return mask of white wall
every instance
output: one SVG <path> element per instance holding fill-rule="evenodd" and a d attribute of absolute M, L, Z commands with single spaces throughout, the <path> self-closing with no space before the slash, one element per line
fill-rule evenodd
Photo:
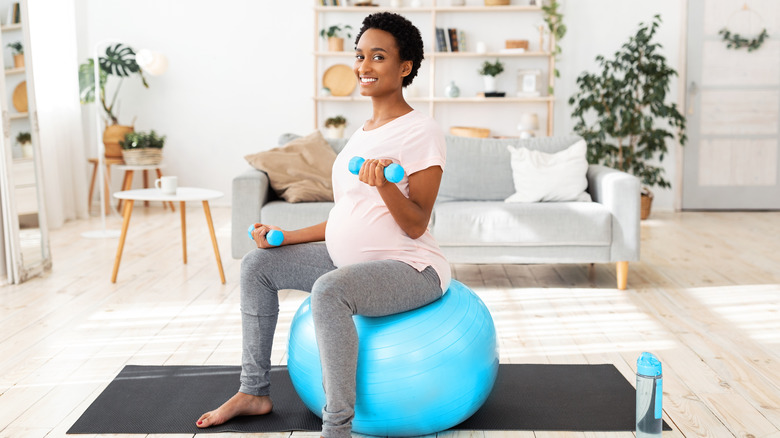
<path fill-rule="evenodd" d="M 305 133 L 310 130 L 313 116 L 312 0 L 257 1 L 243 0 L 204 1 L 144 0 L 76 0 L 79 33 L 79 63 L 89 57 L 95 42 L 108 38 L 123 41 L 137 49 L 148 48 L 163 52 L 168 56 L 170 66 L 166 75 L 149 78 L 150 89 L 145 90 L 137 80 L 126 81 L 121 92 L 121 121 L 128 122 L 137 115 L 136 128 L 143 130 L 152 128 L 169 136 L 164 152 L 167 174 L 179 175 L 181 185 L 208 187 L 226 192 L 220 204 L 229 205 L 231 178 L 248 166 L 243 159 L 244 154 L 275 147 L 278 134 L 285 132 Z M 558 66 L 561 75 L 556 84 L 556 134 L 570 134 L 573 125 L 567 100 L 575 91 L 575 79 L 583 70 L 596 70 L 595 58 L 598 54 L 611 55 L 635 32 L 640 21 L 650 22 L 655 14 L 661 14 L 664 22 L 657 35 L 671 66 L 680 71 L 680 36 L 685 23 L 681 22 L 684 0 L 627 1 L 623 0 L 561 0 L 568 33 L 561 42 L 562 52 Z M 673 192 L 657 190 L 654 209 L 672 209 Z M 87 116 L 85 121 L 90 157 L 95 155 L 93 116 Z M 674 155 L 670 154 L 664 162 L 668 179 L 675 179 Z M 678 86 L 675 81 L 669 94 L 676 100 Z M 119 175 L 114 175 L 114 186 L 119 187 Z M 525 0 L 512 0 L 521 5 Z"/>

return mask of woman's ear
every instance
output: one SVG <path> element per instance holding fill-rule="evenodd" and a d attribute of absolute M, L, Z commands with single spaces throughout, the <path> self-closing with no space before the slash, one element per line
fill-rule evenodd
<path fill-rule="evenodd" d="M 413 65 L 413 63 L 410 59 L 410 61 L 403 61 L 401 66 L 402 70 L 401 69 L 402 77 L 406 77 L 407 76 L 411 73 Z"/>

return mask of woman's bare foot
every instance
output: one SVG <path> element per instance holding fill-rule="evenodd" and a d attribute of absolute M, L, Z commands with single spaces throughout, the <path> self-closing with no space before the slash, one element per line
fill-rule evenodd
<path fill-rule="evenodd" d="M 273 404 L 269 396 L 255 396 L 239 392 L 214 411 L 207 412 L 201 416 L 197 422 L 198 428 L 204 428 L 221 424 L 237 416 L 250 415 L 262 415 L 271 412 Z"/>

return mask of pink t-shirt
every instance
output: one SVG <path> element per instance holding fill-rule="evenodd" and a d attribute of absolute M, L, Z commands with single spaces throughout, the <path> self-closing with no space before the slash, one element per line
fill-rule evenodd
<path fill-rule="evenodd" d="M 335 266 L 339 267 L 360 262 L 379 260 L 399 260 L 421 271 L 430 265 L 435 269 L 440 279 L 443 292 L 447 289 L 451 278 L 450 266 L 428 229 L 419 239 L 411 239 L 396 222 L 376 189 L 362 182 L 348 170 L 348 162 L 354 155 L 369 159 L 390 159 L 404 168 L 407 175 L 396 185 L 405 196 L 409 198 L 408 175 L 433 166 L 444 167 L 446 159 L 446 145 L 442 131 L 433 119 L 418 111 L 412 111 L 376 129 L 364 131 L 362 127 L 356 131 L 334 161 L 332 176 L 335 205 L 330 212 L 326 229 L 326 245 Z"/>

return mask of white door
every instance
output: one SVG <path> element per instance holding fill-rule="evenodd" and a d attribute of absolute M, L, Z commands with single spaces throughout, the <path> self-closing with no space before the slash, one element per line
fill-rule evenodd
<path fill-rule="evenodd" d="M 688 85 L 687 119 L 689 142 L 684 148 L 682 209 L 725 210 L 780 209 L 780 0 L 689 0 L 687 65 Z M 727 43 L 718 32 L 724 28 L 749 40 L 756 39 L 764 28 L 769 35 L 757 50 L 727 48 Z"/>

